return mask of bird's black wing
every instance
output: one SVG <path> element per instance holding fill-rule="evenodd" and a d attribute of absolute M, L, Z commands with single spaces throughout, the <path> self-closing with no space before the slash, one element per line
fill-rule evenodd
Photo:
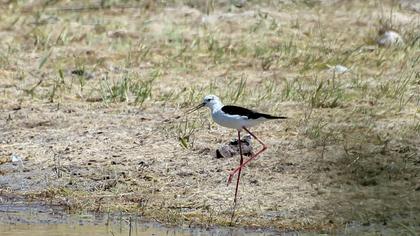
<path fill-rule="evenodd" d="M 246 108 L 240 107 L 239 106 L 227 105 L 228 106 L 223 106 L 221 110 L 225 113 L 231 115 L 236 115 L 248 117 L 248 119 L 256 119 L 260 118 L 273 119 L 286 119 L 286 117 L 280 117 L 269 115 L 270 114 L 259 113 Z"/>

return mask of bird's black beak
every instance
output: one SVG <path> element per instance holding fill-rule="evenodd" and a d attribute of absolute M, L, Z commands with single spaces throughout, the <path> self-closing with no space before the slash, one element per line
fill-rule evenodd
<path fill-rule="evenodd" d="M 191 113 L 205 106 L 205 103 L 201 103 L 201 104 L 188 111 L 188 113 Z"/>

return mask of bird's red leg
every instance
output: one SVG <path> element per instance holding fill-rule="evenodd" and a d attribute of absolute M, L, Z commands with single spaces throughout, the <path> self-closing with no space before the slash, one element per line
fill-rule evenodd
<path fill-rule="evenodd" d="M 267 147 L 263 142 L 247 129 L 248 128 L 243 127 L 244 130 L 246 131 L 262 145 L 262 149 L 259 151 L 254 155 L 250 158 L 241 164 L 229 174 L 228 183 L 229 184 L 232 180 L 233 176 L 239 171 L 240 172 L 242 168 L 264 151 L 268 148 Z"/>
<path fill-rule="evenodd" d="M 240 166 L 244 165 L 243 164 L 243 158 L 241 142 L 240 130 L 238 130 L 238 142 L 240 157 Z M 234 202 L 235 206 L 237 201 L 237 196 L 240 179 L 241 173 L 241 167 L 238 172 L 238 176 L 236 186 L 235 193 Z M 229 185 L 229 182 L 228 183 Z"/>

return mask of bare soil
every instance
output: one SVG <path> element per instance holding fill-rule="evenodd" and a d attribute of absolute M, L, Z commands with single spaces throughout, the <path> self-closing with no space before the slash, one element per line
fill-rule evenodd
<path fill-rule="evenodd" d="M 163 223 L 183 225 L 218 226 L 238 226 L 321 232 L 351 232 L 352 227 L 363 227 L 366 232 L 388 232 L 415 235 L 420 229 L 420 139 L 419 14 L 392 1 L 350 1 L 275 3 L 268 1 L 250 2 L 241 9 L 219 1 L 201 1 L 202 5 L 184 1 L 165 3 L 146 1 L 122 6 L 118 0 L 106 6 L 75 1 L 58 1 L 54 3 L 32 1 L 27 3 L 0 3 L 0 71 L 0 196 L 12 195 L 63 206 L 68 212 L 132 212 Z M 235 131 L 216 126 L 211 120 L 207 110 L 186 115 L 185 111 L 199 103 L 204 94 L 218 94 L 227 103 L 234 103 L 261 111 L 291 117 L 287 121 L 266 123 L 252 130 L 270 147 L 263 155 L 244 169 L 239 194 L 239 203 L 232 219 L 234 186 L 226 184 L 228 174 L 239 162 L 238 157 L 215 159 L 215 150 L 237 136 Z M 388 48 L 377 47 L 375 40 L 383 28 L 397 30 L 403 37 L 406 44 Z M 334 74 L 327 66 L 341 64 L 351 68 L 351 73 Z M 13 162 L 12 155 L 23 160 Z"/>

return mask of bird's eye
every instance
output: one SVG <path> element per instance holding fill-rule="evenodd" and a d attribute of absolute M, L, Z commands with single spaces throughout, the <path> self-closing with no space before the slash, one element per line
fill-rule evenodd
<path fill-rule="evenodd" d="M 207 99 L 204 101 L 208 102 L 212 99 Z"/>

